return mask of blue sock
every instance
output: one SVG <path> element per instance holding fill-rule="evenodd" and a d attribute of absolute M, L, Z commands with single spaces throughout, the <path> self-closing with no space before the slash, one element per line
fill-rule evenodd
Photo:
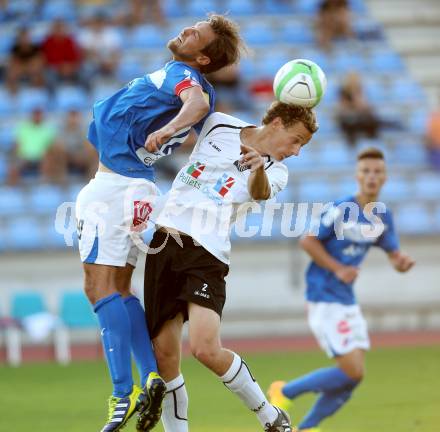
<path fill-rule="evenodd" d="M 355 386 L 352 388 L 345 388 L 338 391 L 330 392 L 326 392 L 320 395 L 312 408 L 303 420 L 299 426 L 299 430 L 317 427 L 323 419 L 331 415 L 341 408 L 349 399 Z"/>
<path fill-rule="evenodd" d="M 292 399 L 304 393 L 309 392 L 324 393 L 351 387 L 357 384 L 357 381 L 353 380 L 338 367 L 329 367 L 316 370 L 295 380 L 289 382 L 282 388 L 282 392 L 287 398 Z"/>
<path fill-rule="evenodd" d="M 131 354 L 130 343 L 131 335 L 130 320 L 127 311 L 120 294 L 115 293 L 98 301 L 94 306 L 94 310 L 98 317 L 101 330 L 101 337 L 104 350 L 113 385 L 113 395 L 117 397 L 124 397 L 130 394 L 132 391 L 133 384 L 131 366 Z"/>
<path fill-rule="evenodd" d="M 157 365 L 146 323 L 145 314 L 144 310 L 141 305 L 139 299 L 132 295 L 123 299 L 131 322 L 131 347 L 141 379 L 141 385 L 144 386 L 147 380 L 149 373 L 153 371 L 158 372 Z"/>

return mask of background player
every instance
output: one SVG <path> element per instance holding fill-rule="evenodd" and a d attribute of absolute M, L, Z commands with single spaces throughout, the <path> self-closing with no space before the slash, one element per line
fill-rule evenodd
<path fill-rule="evenodd" d="M 317 128 L 315 116 L 311 110 L 275 102 L 265 115 L 262 126 L 256 127 L 226 114 L 214 113 L 207 119 L 188 163 L 177 175 L 170 193 L 170 197 L 155 223 L 162 228 L 156 231 L 149 247 L 158 253 L 147 255 L 145 278 L 145 304 L 150 333 L 152 337 L 160 373 L 167 382 L 167 394 L 164 401 L 162 418 L 166 432 L 188 432 L 187 412 L 188 400 L 184 380 L 180 370 L 181 334 L 184 321 L 189 319 L 189 340 L 192 354 L 210 370 L 255 413 L 266 431 L 291 431 L 290 421 L 286 413 L 269 404 L 246 364 L 238 355 L 222 347 L 220 340 L 220 320 L 226 296 L 224 279 L 229 269 L 230 242 L 229 233 L 239 205 L 255 200 L 266 200 L 276 195 L 287 183 L 287 168 L 279 161 L 292 155 L 298 155 L 302 146 L 308 142 Z M 211 223 L 203 229 L 200 221 L 206 217 Z"/>
<path fill-rule="evenodd" d="M 388 209 L 383 213 L 378 213 L 373 207 L 386 180 L 386 168 L 383 153 L 376 148 L 367 148 L 359 153 L 356 173 L 359 190 L 356 196 L 351 196 L 336 202 L 321 218 L 317 234 L 306 235 L 301 241 L 302 248 L 311 256 L 312 260 L 306 275 L 309 324 L 320 345 L 330 357 L 335 359 L 338 366 L 320 369 L 287 383 L 280 381 L 274 382 L 269 389 L 268 394 L 271 402 L 286 409 L 290 406 L 290 400 L 306 392 L 314 392 L 320 394 L 315 404 L 299 426 L 300 430 L 318 431 L 317 427 L 323 419 L 333 414 L 348 401 L 353 391 L 364 377 L 364 353 L 370 346 L 366 323 L 357 304 L 353 289 L 353 284 L 359 272 L 359 267 L 371 246 L 378 246 L 386 252 L 393 267 L 400 272 L 406 272 L 414 265 L 414 261 L 408 256 L 400 252 L 398 239 L 395 231 L 391 213 Z"/>
<path fill-rule="evenodd" d="M 183 29 L 179 35 L 167 43 L 174 58 L 160 70 L 136 79 L 110 97 L 96 103 L 93 109 L 94 118 L 89 130 L 89 139 L 99 153 L 99 168 L 96 176 L 78 195 L 76 212 L 78 223 L 80 253 L 85 273 L 85 291 L 98 316 L 104 349 L 113 384 L 113 394 L 109 401 L 109 418 L 102 431 L 116 431 L 123 427 L 139 405 L 140 388 L 133 385 L 131 370 L 131 351 L 133 351 L 149 401 L 140 405 L 142 411 L 148 404 L 148 409 L 138 421 L 138 430 L 150 430 L 160 417 L 160 405 L 165 389 L 163 381 L 154 373 L 157 369 L 145 323 L 144 313 L 138 299 L 130 294 L 130 283 L 138 252 L 129 230 L 147 221 L 152 206 L 144 198 L 156 194 L 153 165 L 157 159 L 170 153 L 189 136 L 191 127 L 199 132 L 207 114 L 213 110 L 215 96 L 213 89 L 202 75 L 238 61 L 241 42 L 236 25 L 221 15 L 212 15 L 207 20 Z"/>

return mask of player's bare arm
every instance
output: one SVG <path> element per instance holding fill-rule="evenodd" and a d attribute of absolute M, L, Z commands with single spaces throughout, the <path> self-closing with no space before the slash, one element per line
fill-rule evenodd
<path fill-rule="evenodd" d="M 348 284 L 353 282 L 357 277 L 359 273 L 359 269 L 357 267 L 344 265 L 330 255 L 319 240 L 315 236 L 307 235 L 300 240 L 300 244 L 304 251 L 308 253 L 312 259 L 317 265 L 333 272 L 338 279 Z"/>
<path fill-rule="evenodd" d="M 242 144 L 241 147 L 242 157 L 240 162 L 248 166 L 251 172 L 248 181 L 248 187 L 249 193 L 254 200 L 265 200 L 270 197 L 271 187 L 268 178 L 264 169 L 264 158 L 253 148 Z"/>
<path fill-rule="evenodd" d="M 161 145 L 165 143 L 169 139 L 178 131 L 186 127 L 191 126 L 199 122 L 202 118 L 208 114 L 210 107 L 203 94 L 202 88 L 198 86 L 194 86 L 181 92 L 180 97 L 183 103 L 183 106 L 176 117 L 162 128 L 150 134 L 147 138 L 145 145 L 146 149 L 150 152 L 158 151 Z"/>
<path fill-rule="evenodd" d="M 391 263 L 397 272 L 406 272 L 410 270 L 415 264 L 415 260 L 410 257 L 410 256 L 405 254 L 400 251 L 394 251 L 387 254 Z"/>

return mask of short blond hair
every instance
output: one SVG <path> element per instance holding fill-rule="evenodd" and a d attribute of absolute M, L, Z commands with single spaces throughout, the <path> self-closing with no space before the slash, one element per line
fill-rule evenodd
<path fill-rule="evenodd" d="M 263 125 L 269 124 L 277 117 L 279 117 L 285 127 L 289 127 L 299 122 L 303 123 L 310 133 L 315 133 L 318 129 L 318 125 L 316 115 L 312 109 L 283 103 L 279 101 L 274 101 L 266 112 L 262 120 Z"/>
<path fill-rule="evenodd" d="M 380 149 L 373 147 L 367 147 L 359 152 L 357 156 L 357 160 L 359 161 L 365 159 L 378 159 L 385 160 L 384 154 L 383 153 Z"/>

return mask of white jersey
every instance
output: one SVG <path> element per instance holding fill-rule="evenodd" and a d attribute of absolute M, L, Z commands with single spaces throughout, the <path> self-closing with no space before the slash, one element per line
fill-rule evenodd
<path fill-rule="evenodd" d="M 248 190 L 249 169 L 241 164 L 240 133 L 243 127 L 254 126 L 228 115 L 216 112 L 207 118 L 188 162 L 180 171 L 174 181 L 163 209 L 156 219 L 156 225 L 173 228 L 189 235 L 222 262 L 229 264 L 231 246 L 230 241 L 230 230 L 237 217 L 237 213 L 241 204 L 253 201 Z M 285 165 L 268 157 L 264 167 L 271 186 L 271 198 L 286 186 L 288 178 L 288 172 Z"/>

